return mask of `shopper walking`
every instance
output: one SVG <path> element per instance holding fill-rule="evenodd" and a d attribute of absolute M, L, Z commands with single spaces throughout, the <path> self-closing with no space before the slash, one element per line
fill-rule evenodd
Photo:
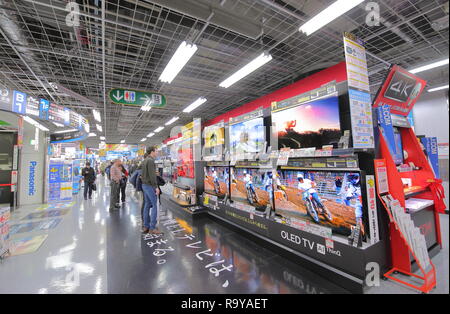
<path fill-rule="evenodd" d="M 157 219 L 157 212 L 158 208 L 157 203 L 157 197 L 160 193 L 157 180 L 156 171 L 155 159 L 156 155 L 156 148 L 152 146 L 147 149 L 148 157 L 144 161 L 142 167 L 142 187 L 144 194 L 144 215 L 143 228 L 142 232 L 146 233 L 160 234 L 163 233 L 156 229 Z"/>
<path fill-rule="evenodd" d="M 96 178 L 96 174 L 93 168 L 91 167 L 89 162 L 87 162 L 85 167 L 82 169 L 82 173 L 81 174 L 83 178 L 84 182 L 84 199 L 87 200 L 88 195 L 90 200 L 92 197 L 93 185 L 95 182 Z"/>
<path fill-rule="evenodd" d="M 116 209 L 120 206 L 119 201 L 119 197 L 120 181 L 122 177 L 122 172 L 120 167 L 121 163 L 120 160 L 116 160 L 113 164 L 110 169 L 110 205 L 109 209 L 111 210 Z"/>
<path fill-rule="evenodd" d="M 120 167 L 121 168 L 122 176 L 120 182 L 120 191 L 121 199 L 122 203 L 124 203 L 126 199 L 126 188 L 128 180 L 129 173 L 128 172 L 123 164 L 121 164 Z"/>

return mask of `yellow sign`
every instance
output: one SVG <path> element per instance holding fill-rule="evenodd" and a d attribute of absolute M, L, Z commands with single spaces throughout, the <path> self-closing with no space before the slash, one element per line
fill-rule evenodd
<path fill-rule="evenodd" d="M 51 167 L 50 172 L 54 172 L 52 173 L 57 172 L 58 172 L 58 169 L 56 168 L 52 168 Z"/>

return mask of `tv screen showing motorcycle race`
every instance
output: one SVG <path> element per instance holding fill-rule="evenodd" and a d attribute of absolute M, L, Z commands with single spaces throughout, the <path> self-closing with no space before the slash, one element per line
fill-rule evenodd
<path fill-rule="evenodd" d="M 320 148 L 325 145 L 332 145 L 337 147 L 341 134 L 338 97 L 334 96 L 327 98 L 318 100 L 272 113 L 272 123 L 276 130 L 278 138 L 278 149 L 287 147 L 293 149 L 306 148 L 313 147 Z"/>
<path fill-rule="evenodd" d="M 255 208 L 263 210 L 269 205 L 271 197 L 272 182 L 271 178 L 272 170 L 264 169 L 240 168 L 232 168 L 231 177 L 232 175 L 231 188 L 231 200 L 254 206 Z"/>
<path fill-rule="evenodd" d="M 363 219 L 363 205 L 361 194 L 361 180 L 359 172 L 336 172 L 314 171 L 279 170 L 274 190 L 275 206 L 275 211 L 277 215 L 282 217 L 289 221 L 290 218 L 306 220 L 332 229 L 333 233 L 350 236 L 352 228 L 359 224 L 364 240 L 365 234 Z"/>
<path fill-rule="evenodd" d="M 204 189 L 206 193 L 219 196 L 219 197 L 223 197 L 229 193 L 229 177 L 230 179 L 229 171 L 229 167 L 210 166 L 205 167 Z"/>
<path fill-rule="evenodd" d="M 263 118 L 254 119 L 230 125 L 230 150 L 231 154 L 259 153 L 263 150 L 265 141 L 265 134 Z"/>

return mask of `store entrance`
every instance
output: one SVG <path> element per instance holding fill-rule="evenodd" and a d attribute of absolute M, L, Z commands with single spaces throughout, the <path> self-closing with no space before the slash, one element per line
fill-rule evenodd
<path fill-rule="evenodd" d="M 16 143 L 16 139 L 17 135 L 13 132 L 6 132 L 2 131 L 4 132 L 0 132 L 0 206 L 8 205 L 13 206 L 13 195 L 10 184 L 11 184 L 11 175 L 13 168 L 13 162 L 14 144 Z"/>

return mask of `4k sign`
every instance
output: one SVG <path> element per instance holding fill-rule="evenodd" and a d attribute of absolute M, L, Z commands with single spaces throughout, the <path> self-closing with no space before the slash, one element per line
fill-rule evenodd
<path fill-rule="evenodd" d="M 109 97 L 111 101 L 117 104 L 128 105 L 143 106 L 162 107 L 166 105 L 167 101 L 165 96 L 161 94 L 128 89 L 122 89 L 118 88 L 110 90 Z"/>

